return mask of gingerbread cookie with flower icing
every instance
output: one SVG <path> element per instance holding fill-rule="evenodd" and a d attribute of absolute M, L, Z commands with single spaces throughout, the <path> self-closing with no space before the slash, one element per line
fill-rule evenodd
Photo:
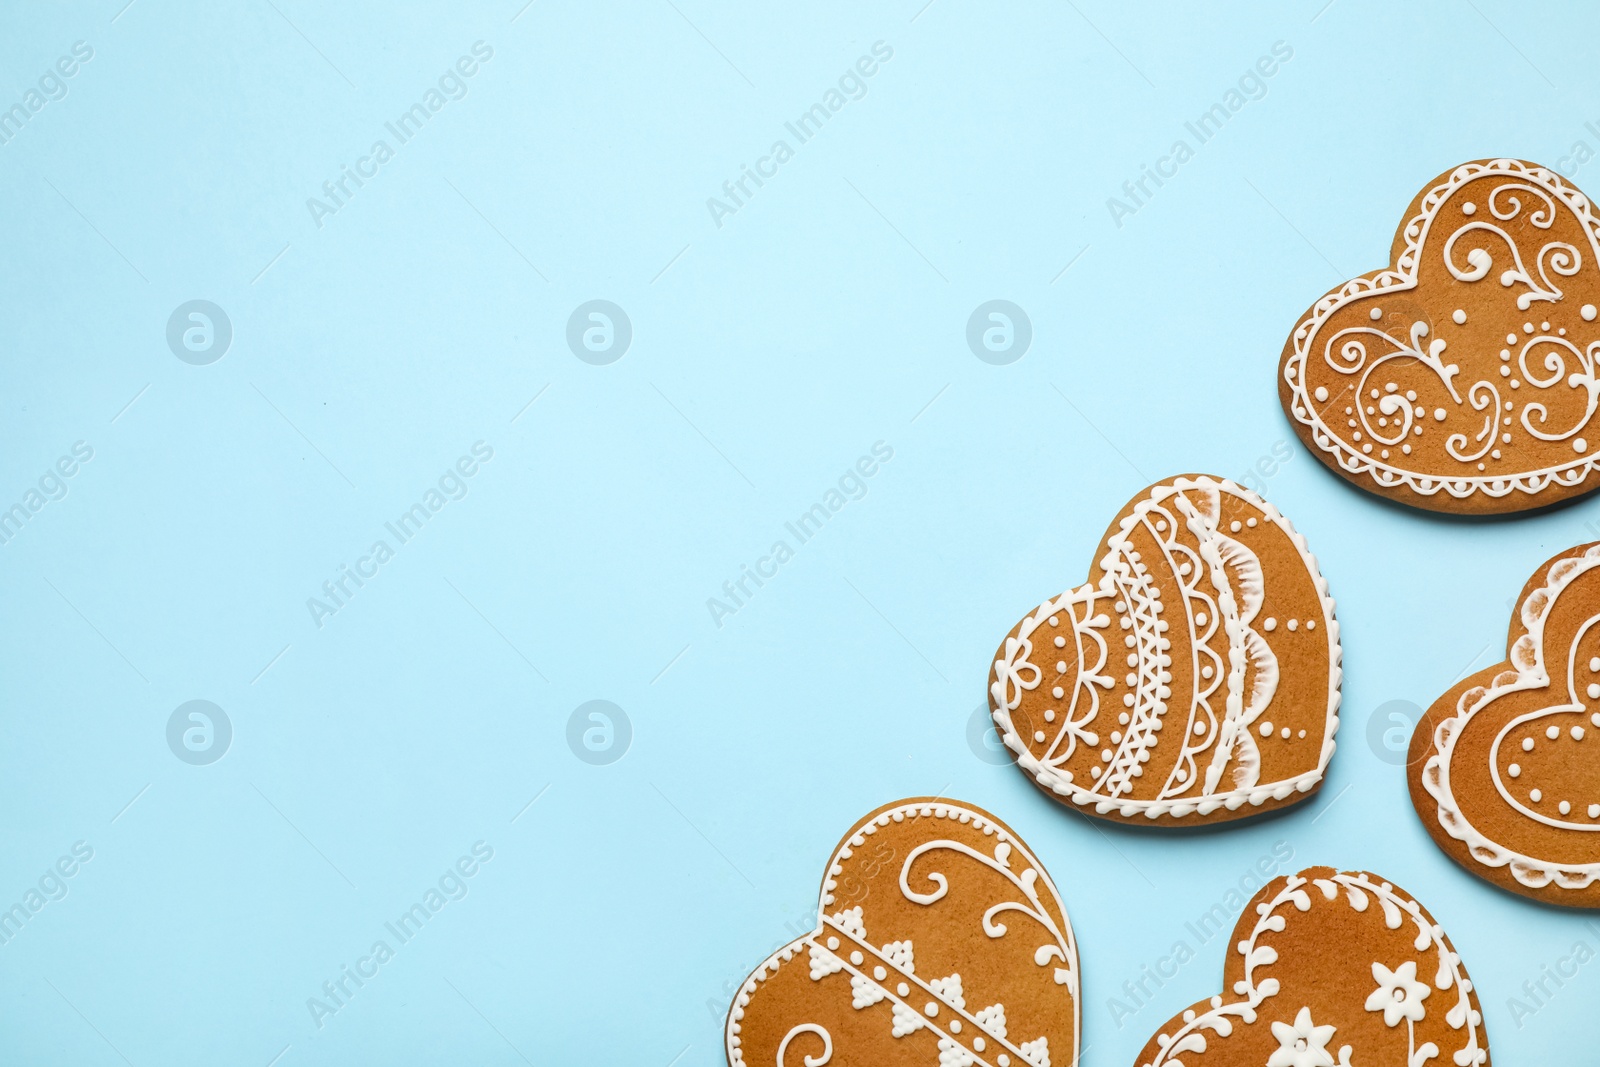
<path fill-rule="evenodd" d="M 1512 158 L 1463 163 L 1428 183 L 1408 207 L 1393 241 L 1390 266 L 1352 279 L 1319 298 L 1293 329 L 1281 355 L 1278 383 L 1281 403 L 1302 442 L 1324 465 L 1360 488 L 1421 509 L 1470 514 L 1510 513 L 1552 504 L 1600 487 L 1600 320 L 1600 218 L 1585 195 L 1550 169 Z"/>
<path fill-rule="evenodd" d="M 1574 548 L 1544 563 L 1524 587 L 1512 617 L 1506 661 L 1470 675 L 1436 700 L 1414 729 L 1409 754 L 1409 784 L 1413 804 L 1434 841 L 1467 871 L 1509 890 L 1557 905 L 1600 908 L 1600 542 Z"/>
<path fill-rule="evenodd" d="M 1209 475 L 1184 475 L 1156 484 L 1135 497 L 1112 522 L 1090 581 L 1041 603 L 1003 639 L 990 672 L 989 701 L 999 734 L 1021 769 L 1046 793 L 1086 814 L 1138 824 L 1195 824 L 1235 819 L 1295 803 L 1317 790 L 1335 746 L 1341 678 L 1341 648 L 1333 601 L 1305 540 L 1275 508 L 1249 489 Z"/>
<path fill-rule="evenodd" d="M 982 809 L 949 800 L 914 798 L 885 806 L 869 814 L 843 837 L 825 871 L 815 929 L 773 953 L 743 983 L 726 1017 L 725 1048 L 729 1067 L 820 1067 L 824 1065 L 1070 1067 L 1078 1062 L 1080 1024 L 1078 959 L 1072 929 L 1060 897 L 1043 867 L 1011 829 Z"/>
<path fill-rule="evenodd" d="M 1488 1041 L 1475 988 L 1449 938 L 1425 908 L 1403 890 L 1373 874 L 1315 867 L 1273 881 L 1256 894 L 1234 928 L 1223 973 L 1223 992 L 1182 1011 L 1156 1031 L 1135 1062 L 1140 1067 L 1361 1067 L 1376 1064 L 1484 1066 L 1490 1062 Z"/>

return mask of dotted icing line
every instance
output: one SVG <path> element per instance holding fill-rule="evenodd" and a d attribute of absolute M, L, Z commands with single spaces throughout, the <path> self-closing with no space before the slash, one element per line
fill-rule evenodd
<path fill-rule="evenodd" d="M 1160 1051 L 1145 1067 L 1178 1066 L 1177 1054 L 1205 1051 L 1206 1042 L 1201 1030 L 1208 1029 L 1225 1038 L 1233 1031 L 1228 1016 L 1236 1016 L 1248 1025 L 1255 1023 L 1259 1005 L 1280 992 L 1280 982 L 1271 976 L 1255 982 L 1255 968 L 1281 961 L 1275 949 L 1257 943 L 1266 932 L 1282 933 L 1288 920 L 1273 913 L 1291 902 L 1299 913 L 1309 912 L 1312 899 L 1303 887 L 1314 884 L 1329 903 L 1339 898 L 1338 886 L 1344 886 L 1346 903 L 1359 913 L 1368 910 L 1367 892 L 1379 898 L 1387 928 L 1396 930 L 1403 922 L 1401 911 L 1409 915 L 1419 929 L 1414 948 L 1420 952 L 1431 946 L 1436 948 L 1440 966 L 1433 983 L 1438 990 L 1458 989 L 1458 1004 L 1445 1015 L 1453 1030 L 1467 1029 L 1467 1044 L 1451 1057 L 1461 1067 L 1486 1063 L 1489 1051 L 1479 1043 L 1480 1012 L 1471 1007 L 1472 982 L 1461 967 L 1459 955 L 1450 947 L 1443 929 L 1427 917 L 1419 903 L 1386 881 L 1375 884 L 1363 873 L 1335 873 L 1330 878 L 1306 879 L 1303 872 L 1288 877 L 1284 887 L 1270 900 L 1254 904 L 1258 919 L 1248 939 L 1234 946 L 1245 962 L 1245 977 L 1234 984 L 1233 993 L 1246 999 L 1226 1003 L 1220 994 L 1209 999 L 1210 1010 L 1200 1013 L 1188 1008 L 1180 1016 L 1184 1024 L 1170 1035 L 1159 1031 L 1155 1038 Z"/>
<path fill-rule="evenodd" d="M 1532 496 L 1552 485 L 1567 487 L 1579 485 L 1600 465 L 1600 453 L 1531 472 L 1498 476 L 1427 476 L 1385 463 L 1346 444 L 1312 407 L 1304 385 L 1304 366 L 1309 357 L 1307 344 L 1330 314 L 1359 296 L 1416 289 L 1415 272 L 1423 244 L 1437 210 L 1456 188 L 1484 175 L 1501 175 L 1534 180 L 1569 207 L 1588 233 L 1592 250 L 1600 267 L 1600 223 L 1591 212 L 1588 198 L 1544 167 L 1530 167 L 1515 159 L 1497 159 L 1485 164 L 1465 164 L 1453 170 L 1447 179 L 1424 195 L 1420 212 L 1408 221 L 1404 231 L 1407 243 L 1394 268 L 1386 268 L 1372 277 L 1355 278 L 1319 299 L 1293 332 L 1294 348 L 1282 371 L 1291 391 L 1291 416 L 1312 431 L 1313 442 L 1346 473 L 1367 476 L 1382 488 L 1404 486 L 1421 496 L 1432 497 L 1443 491 L 1455 499 L 1468 499 L 1477 492 L 1498 499 L 1519 491 Z M 1580 310 L 1586 322 L 1596 317 L 1592 304 Z"/>
<path fill-rule="evenodd" d="M 1489 686 L 1469 688 L 1458 700 L 1456 712 L 1436 725 L 1434 736 L 1434 749 L 1423 767 L 1422 784 L 1436 802 L 1436 818 L 1450 836 L 1466 844 L 1472 859 L 1488 868 L 1508 867 L 1517 883 L 1536 890 L 1554 884 L 1561 889 L 1585 889 L 1600 879 L 1600 862 L 1584 864 L 1562 864 L 1528 856 L 1488 837 L 1471 822 L 1455 798 L 1449 777 L 1456 741 L 1469 720 L 1499 698 L 1514 691 L 1544 687 L 1551 684 L 1544 660 L 1543 627 L 1559 593 L 1578 576 L 1600 565 L 1600 545 L 1593 545 L 1581 556 L 1559 560 L 1549 566 L 1544 583 L 1521 601 L 1518 609 L 1527 632 L 1515 642 L 1510 657 L 1513 667 L 1497 675 Z M 1501 795 L 1515 807 L 1520 806 L 1500 786 Z"/>
<path fill-rule="evenodd" d="M 1204 476 L 1176 479 L 1172 484 L 1155 486 L 1120 527 L 1110 544 L 1122 540 L 1142 512 L 1171 496 L 1192 489 L 1216 490 L 1236 496 L 1255 508 L 1289 537 L 1314 583 L 1326 622 L 1326 638 L 1329 644 L 1329 699 L 1323 743 L 1317 767 L 1292 778 L 1188 799 L 1115 800 L 1079 786 L 1070 777 L 1036 758 L 1015 728 L 1010 711 L 1021 702 L 1020 691 L 1014 703 L 1007 700 L 1005 678 L 1015 676 L 1017 658 L 1032 642 L 1008 641 L 1006 656 L 995 664 L 991 689 L 997 706 L 992 713 L 1003 740 L 1025 772 L 1031 774 L 1039 784 L 1079 806 L 1093 805 L 1100 815 L 1114 810 L 1126 818 L 1141 814 L 1152 820 L 1164 817 L 1182 818 L 1192 814 L 1206 815 L 1224 806 L 1231 812 L 1247 804 L 1256 806 L 1313 789 L 1321 780 L 1335 748 L 1334 738 L 1339 724 L 1340 687 L 1342 679 L 1342 652 L 1334 603 L 1316 559 L 1293 524 L 1262 497 L 1230 480 Z M 1059 612 L 1077 591 L 1070 591 L 1045 602 L 1019 626 L 1019 638 L 1026 638 L 1049 616 Z"/>
<path fill-rule="evenodd" d="M 842 873 L 842 861 L 849 859 L 879 828 L 911 818 L 952 819 L 995 839 L 997 845 L 1005 845 L 1035 873 L 1034 885 L 1043 887 L 1061 918 L 1061 932 L 1067 957 L 1063 964 L 1076 976 L 1079 966 L 1071 923 L 1062 899 L 1048 873 L 1020 840 L 993 819 L 960 805 L 937 801 L 900 804 L 881 812 L 857 826 L 838 849 L 829 867 L 819 900 L 817 929 L 787 944 L 766 958 L 744 981 L 730 1009 L 725 1030 L 725 1047 L 729 1063 L 736 1067 L 745 1063 L 739 1034 L 744 1013 L 759 985 L 808 945 L 822 952 L 829 952 L 815 940 L 829 924 L 825 910 L 835 902 L 836 877 Z M 1081 1043 L 1081 1007 L 1076 989 L 1070 991 L 1073 1008 L 1073 1037 L 1075 1044 Z M 1076 1063 L 1079 1049 L 1073 1048 L 1070 1062 Z M 841 965 L 857 974 L 853 966 L 840 959 Z M 884 990 L 887 997 L 903 1004 L 894 994 Z M 1004 1066 L 996 1056 L 996 1067 Z M 943 1041 L 954 1041 L 946 1035 Z"/>

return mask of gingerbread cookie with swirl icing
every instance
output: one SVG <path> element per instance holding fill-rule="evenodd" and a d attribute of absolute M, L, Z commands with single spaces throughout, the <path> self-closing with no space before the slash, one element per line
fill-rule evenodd
<path fill-rule="evenodd" d="M 874 810 L 847 833 L 834 851 L 822 884 L 816 928 L 772 953 L 743 983 L 730 1008 L 724 1034 L 729 1067 L 814 1067 L 967 1065 L 971 1067 L 1069 1067 L 1078 1063 L 1080 1023 L 1078 958 L 1070 921 L 1047 872 L 1012 830 L 989 813 L 957 801 L 915 797 Z"/>
<path fill-rule="evenodd" d="M 1456 166 L 1425 186 L 1406 211 L 1392 244 L 1391 266 L 1356 277 L 1319 298 L 1294 327 L 1281 355 L 1278 383 L 1281 403 L 1302 443 L 1329 469 L 1362 489 L 1415 507 L 1462 514 L 1510 513 L 1557 503 L 1600 487 L 1600 228 L 1600 217 L 1585 194 L 1546 167 L 1515 159 L 1487 159 Z"/>
<path fill-rule="evenodd" d="M 1408 774 L 1412 802 L 1434 842 L 1467 871 L 1513 892 L 1558 905 L 1600 908 L 1600 542 L 1570 549 L 1541 565 L 1519 595 L 1510 628 L 1507 660 L 1469 676 L 1438 698 L 1416 725 L 1410 744 Z"/>
<path fill-rule="evenodd" d="M 1332 598 L 1304 539 L 1276 509 L 1246 487 L 1207 475 L 1184 475 L 1156 484 L 1135 497 L 1112 522 L 1090 582 L 1042 602 L 1005 635 L 990 671 L 989 702 L 999 734 L 1020 768 L 1046 793 L 1085 814 L 1138 824 L 1188 825 L 1232 820 L 1296 803 L 1317 790 L 1336 744 L 1342 653 Z"/>

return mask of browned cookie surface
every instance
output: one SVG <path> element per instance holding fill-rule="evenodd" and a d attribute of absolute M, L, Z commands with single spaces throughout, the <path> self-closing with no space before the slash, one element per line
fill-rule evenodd
<path fill-rule="evenodd" d="M 1466 162 L 1427 184 L 1402 216 L 1387 268 L 1359 276 L 1324 295 L 1303 315 L 1285 342 L 1277 380 L 1282 404 L 1301 440 L 1324 465 L 1359 487 L 1415 507 L 1465 514 L 1512 513 L 1551 504 L 1594 489 L 1600 453 L 1600 381 L 1594 364 L 1600 349 L 1600 220 L 1586 196 L 1551 170 L 1513 158 Z"/>
<path fill-rule="evenodd" d="M 1273 880 L 1251 899 L 1233 932 L 1219 994 L 1186 1009 L 1161 1026 L 1135 1061 L 1138 1067 L 1357 1067 L 1364 1064 L 1488 1064 L 1489 1052 L 1478 999 L 1465 968 L 1442 929 L 1415 899 L 1375 874 L 1316 867 Z"/>
<path fill-rule="evenodd" d="M 1044 602 L 1013 628 L 999 647 L 990 675 L 990 704 L 1001 737 L 1025 773 L 1052 796 L 1088 814 L 1142 824 L 1219 822 L 1267 811 L 1305 798 L 1317 788 L 1334 747 L 1340 680 L 1340 647 L 1332 600 L 1304 540 L 1277 511 L 1250 490 L 1209 475 L 1185 475 L 1159 483 L 1134 498 L 1111 523 L 1087 583 Z"/>
<path fill-rule="evenodd" d="M 916 1064 L 979 1064 L 997 1067 L 1043 1067 L 1076 1063 L 1079 1043 L 1079 978 L 1076 946 L 1064 907 L 1045 870 L 1010 829 L 982 810 L 949 800 L 911 799 L 886 806 L 863 819 L 841 842 L 825 871 L 817 928 L 774 953 L 746 980 L 731 1006 L 725 1033 L 729 1065 Z"/>
<path fill-rule="evenodd" d="M 1575 547 L 1541 565 L 1524 588 L 1513 613 L 1506 660 L 1469 676 L 1435 701 L 1413 732 L 1408 765 L 1411 798 L 1426 828 L 1437 844 L 1467 871 L 1512 891 L 1556 904 L 1600 908 L 1600 624 L 1600 543 Z"/>

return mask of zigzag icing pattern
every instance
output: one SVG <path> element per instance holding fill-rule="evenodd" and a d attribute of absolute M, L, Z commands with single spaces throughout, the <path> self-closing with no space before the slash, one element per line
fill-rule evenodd
<path fill-rule="evenodd" d="M 1037 966 L 1054 968 L 1054 981 L 1071 992 L 1074 1035 L 1080 1032 L 1078 965 L 1074 938 L 1059 896 L 1043 868 L 1014 835 L 982 814 L 954 803 L 926 802 L 899 805 L 877 814 L 839 846 L 819 899 L 817 930 L 773 952 L 744 982 L 729 1012 L 724 1042 L 730 1066 L 741 1067 L 746 1063 L 740 1033 L 745 1011 L 758 987 L 803 950 L 809 957 L 812 982 L 843 971 L 850 975 L 851 1007 L 868 1012 L 887 1001 L 889 1033 L 898 1039 L 927 1028 L 937 1035 L 940 1067 L 1051 1067 L 1046 1037 L 1023 1042 L 1008 1034 L 1005 1006 L 999 1002 L 980 1008 L 967 1004 L 959 972 L 939 978 L 921 978 L 914 973 L 915 947 L 910 940 L 890 941 L 880 948 L 870 945 L 860 906 L 829 914 L 843 863 L 881 827 L 910 818 L 950 819 L 972 827 L 993 842 L 993 854 L 984 854 L 958 841 L 934 838 L 922 843 L 903 860 L 899 889 L 912 903 L 933 904 L 943 897 L 949 885 L 943 873 L 927 875 L 937 886 L 931 891 L 914 890 L 907 881 L 913 861 L 929 851 L 952 850 L 1003 875 L 1024 899 L 998 901 L 984 916 L 984 929 L 990 938 L 1007 936 L 1006 926 L 996 920 L 1003 912 L 1022 913 L 1043 927 L 1049 937 L 1033 954 Z M 815 1022 L 793 1026 L 778 1048 L 778 1064 L 782 1067 L 791 1040 L 806 1033 L 824 1042 L 822 1055 L 803 1058 L 808 1067 L 822 1067 L 833 1057 L 833 1035 Z M 933 1017 L 915 1005 L 936 1000 L 941 1010 Z M 1060 925 L 1051 916 L 1046 899 L 1062 914 Z"/>

